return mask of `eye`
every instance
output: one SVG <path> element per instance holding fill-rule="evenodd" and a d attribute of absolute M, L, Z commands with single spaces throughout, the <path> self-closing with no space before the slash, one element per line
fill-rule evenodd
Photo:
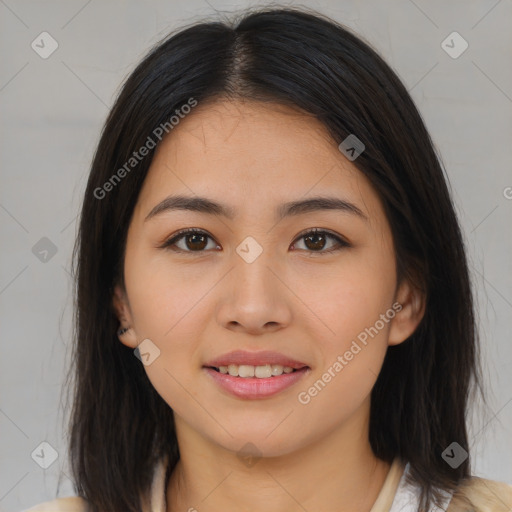
<path fill-rule="evenodd" d="M 171 250 L 181 252 L 204 252 L 208 247 L 208 239 L 214 240 L 209 234 L 202 230 L 193 228 L 181 230 L 163 244 L 160 248 L 165 248 Z M 339 236 L 324 230 L 316 229 L 309 230 L 299 235 L 296 240 L 304 239 L 306 249 L 299 248 L 302 250 L 323 254 L 332 252 L 351 245 Z M 324 250 L 328 244 L 329 239 L 334 242 L 329 249 Z M 220 248 L 220 245 L 213 243 L 214 248 Z M 182 243 L 181 248 L 178 243 Z"/>
<path fill-rule="evenodd" d="M 198 229 L 192 228 L 180 231 L 164 243 L 161 247 L 176 251 L 187 252 L 202 252 L 208 245 L 207 239 L 213 240 L 208 233 Z M 182 247 L 178 246 L 177 242 L 184 240 Z M 174 245 L 178 248 L 173 248 Z M 220 247 L 217 244 L 216 247 Z"/>
<path fill-rule="evenodd" d="M 313 229 L 299 235 L 296 240 L 304 239 L 305 243 L 306 249 L 313 253 L 318 253 L 321 255 L 339 250 L 345 247 L 350 247 L 350 244 L 343 239 L 341 237 L 327 231 L 318 229 Z M 334 240 L 335 244 L 326 250 L 324 250 L 329 239 Z"/>

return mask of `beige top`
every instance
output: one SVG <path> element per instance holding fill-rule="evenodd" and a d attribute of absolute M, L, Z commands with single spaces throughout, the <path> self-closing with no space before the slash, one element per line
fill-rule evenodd
<path fill-rule="evenodd" d="M 406 484 L 405 480 L 409 467 L 396 458 L 392 464 L 377 498 L 370 512 L 416 512 L 419 494 L 417 487 Z M 512 486 L 500 482 L 496 482 L 479 478 L 471 478 L 471 484 L 465 494 L 473 500 L 472 504 L 477 506 L 474 512 L 509 512 L 512 508 Z M 151 488 L 150 502 L 143 512 L 166 512 L 166 478 L 167 460 L 163 459 L 156 467 Z M 87 512 L 86 501 L 79 497 L 75 496 L 48 501 L 27 509 L 21 512 Z M 459 497 L 452 499 L 452 494 L 445 494 L 446 498 L 442 508 L 433 507 L 430 512 L 451 512 L 466 511 L 467 507 L 462 507 L 463 502 L 459 502 Z"/>

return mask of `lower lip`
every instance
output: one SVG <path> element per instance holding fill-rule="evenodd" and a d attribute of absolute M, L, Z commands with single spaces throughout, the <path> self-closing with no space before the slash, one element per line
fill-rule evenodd
<path fill-rule="evenodd" d="M 235 377 L 228 374 L 224 374 L 210 368 L 204 367 L 203 369 L 209 374 L 220 387 L 237 397 L 247 399 L 258 399 L 270 397 L 288 388 L 301 379 L 310 369 L 306 367 L 288 374 L 284 374 L 267 378 L 248 377 L 250 378 Z"/>

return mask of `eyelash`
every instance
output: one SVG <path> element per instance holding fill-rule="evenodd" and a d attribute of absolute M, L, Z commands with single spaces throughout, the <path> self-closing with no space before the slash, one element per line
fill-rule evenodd
<path fill-rule="evenodd" d="M 311 253 L 311 256 L 316 255 L 322 255 L 334 252 L 351 246 L 350 244 L 339 236 L 329 231 L 316 228 L 314 228 L 307 231 L 300 233 L 296 238 L 294 242 L 306 237 L 307 235 L 316 234 L 326 235 L 336 241 L 337 246 L 326 250 L 315 251 L 306 249 L 306 251 Z M 197 254 L 206 252 L 205 250 L 197 251 L 185 250 L 178 248 L 172 248 L 176 243 L 187 235 L 192 234 L 199 234 L 206 235 L 209 239 L 215 240 L 208 233 L 202 230 L 194 228 L 190 228 L 179 231 L 164 243 L 160 248 L 177 252 L 188 253 L 192 254 L 197 253 Z"/>

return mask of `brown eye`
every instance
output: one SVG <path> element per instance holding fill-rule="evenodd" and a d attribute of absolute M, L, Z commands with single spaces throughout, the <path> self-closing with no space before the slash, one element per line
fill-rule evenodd
<path fill-rule="evenodd" d="M 180 232 L 164 243 L 162 247 L 177 251 L 186 252 L 204 252 L 208 245 L 208 239 L 213 240 L 206 232 L 194 229 L 188 229 Z M 215 243 L 213 248 L 218 247 Z"/>
<path fill-rule="evenodd" d="M 344 247 L 348 247 L 351 245 L 340 237 L 329 232 L 316 229 L 314 229 L 299 236 L 296 240 L 304 240 L 305 250 L 313 253 L 326 254 L 340 249 Z M 334 240 L 334 244 L 325 250 L 325 247 L 329 245 L 329 240 Z"/>

